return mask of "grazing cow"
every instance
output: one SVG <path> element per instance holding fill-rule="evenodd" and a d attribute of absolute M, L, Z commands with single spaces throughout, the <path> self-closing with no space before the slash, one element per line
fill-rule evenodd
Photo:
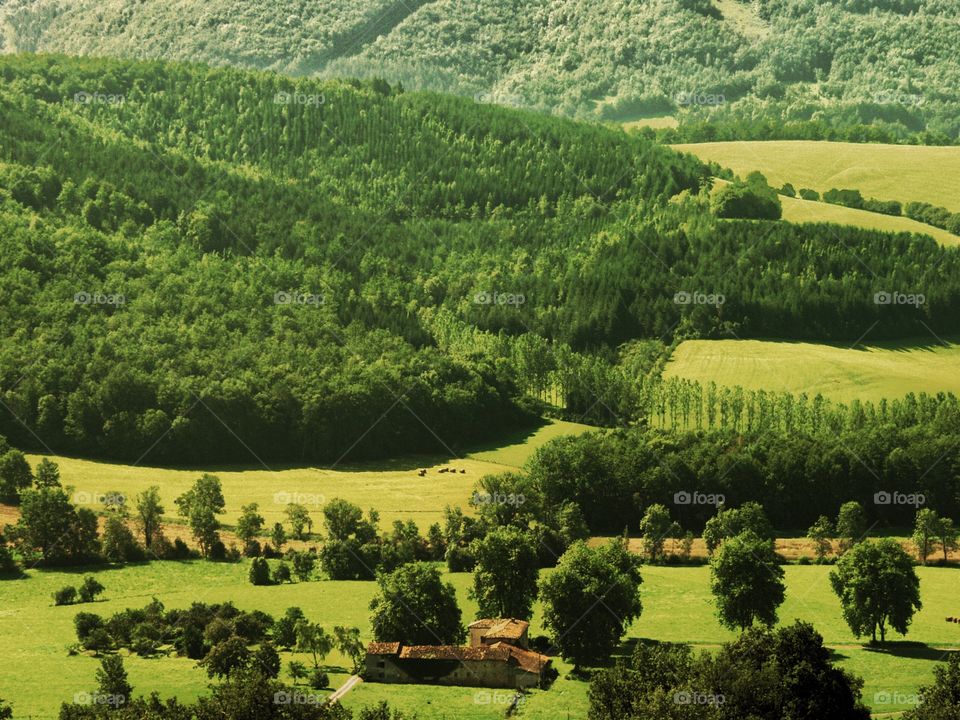
<path fill-rule="evenodd" d="M 466 472 L 466 470 L 464 469 L 460 469 L 460 473 L 463 474 L 467 473 Z"/>

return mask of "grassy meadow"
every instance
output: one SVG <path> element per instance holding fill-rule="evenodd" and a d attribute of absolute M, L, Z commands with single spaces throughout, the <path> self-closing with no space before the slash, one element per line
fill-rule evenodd
<path fill-rule="evenodd" d="M 867 144 L 818 141 L 735 141 L 673 145 L 676 150 L 691 153 L 706 161 L 714 161 L 742 176 L 756 169 L 766 176 L 771 185 L 778 187 L 789 181 L 798 189 L 805 187 L 822 192 L 835 188 L 859 189 L 864 196 L 885 200 L 922 201 L 945 207 L 954 212 L 960 211 L 960 147 Z"/>
<path fill-rule="evenodd" d="M 255 588 L 247 582 L 248 563 L 229 564 L 193 561 L 133 565 L 101 572 L 98 576 L 106 587 L 103 600 L 88 606 L 54 607 L 49 596 L 56 588 L 79 581 L 82 571 L 29 571 L 29 579 L 0 582 L 0 645 L 9 650 L 8 662 L 0 664 L 0 694 L 12 702 L 18 718 L 55 718 L 60 701 L 92 689 L 97 661 L 84 655 L 68 656 L 66 647 L 75 641 L 72 617 L 81 610 L 108 615 L 127 607 L 143 607 L 154 595 L 169 608 L 188 606 L 191 602 L 234 602 L 240 609 L 260 609 L 277 616 L 291 605 L 300 605 L 310 619 L 329 627 L 340 623 L 360 627 L 365 640 L 371 637 L 367 606 L 376 589 L 373 582 L 324 581 Z M 790 566 L 786 567 L 787 597 L 779 616 L 784 623 L 799 618 L 812 622 L 835 652 L 843 667 L 865 678 L 864 698 L 877 714 L 904 711 L 920 685 L 929 682 L 934 664 L 952 649 L 960 648 L 960 628 L 944 622 L 945 616 L 958 613 L 956 590 L 960 573 L 956 568 L 919 568 L 924 608 L 916 617 L 905 642 L 897 638 L 883 651 L 871 650 L 851 635 L 841 617 L 838 602 L 829 587 L 827 566 Z M 644 612 L 628 631 L 624 653 L 636 638 L 689 642 L 698 648 L 713 648 L 735 636 L 715 620 L 707 567 L 644 567 L 642 593 Z M 470 688 L 387 685 L 364 682 L 344 697 L 345 706 L 358 707 L 384 699 L 403 709 L 416 710 L 421 720 L 465 718 L 492 719 L 504 717 L 503 695 Z M 190 700 L 207 691 L 206 674 L 190 660 L 181 658 L 144 659 L 132 655 L 124 660 L 134 687 Z M 559 661 L 560 677 L 550 689 L 533 691 L 526 699 L 517 717 L 541 720 L 587 718 L 587 683 L 569 678 L 569 665 Z M 465 621 L 475 617 L 476 605 L 467 595 L 472 576 L 460 573 L 446 576 L 455 585 Z M 348 677 L 349 663 L 335 653 L 327 658 L 332 686 L 337 688 Z M 532 634 L 543 633 L 540 607 L 533 618 Z M 901 702 L 885 703 L 886 693 Z M 285 652 L 284 665 L 294 656 Z"/>
<path fill-rule="evenodd" d="M 380 512 L 382 526 L 388 526 L 396 519 L 414 519 L 423 531 L 432 523 L 442 521 L 445 506 L 461 505 L 468 512 L 467 502 L 477 482 L 485 475 L 519 468 L 542 445 L 557 436 L 589 431 L 591 426 L 553 420 L 496 448 L 481 448 L 463 458 L 435 457 L 416 457 L 353 465 L 344 464 L 335 468 L 303 467 L 266 467 L 249 465 L 185 468 L 163 468 L 144 465 L 125 465 L 60 456 L 51 457 L 59 466 L 65 484 L 73 487 L 75 501 L 96 505 L 107 493 L 118 492 L 130 500 L 151 485 L 159 485 L 163 503 L 168 516 L 176 515 L 175 498 L 187 490 L 203 472 L 215 473 L 222 481 L 226 504 L 223 523 L 234 524 L 243 505 L 257 502 L 269 528 L 274 522 L 285 521 L 284 510 L 288 503 L 297 502 L 307 506 L 316 517 L 325 502 L 335 498 L 344 498 L 365 509 L 374 508 Z M 35 467 L 43 455 L 27 455 L 28 462 Z M 427 475 L 420 477 L 419 469 L 427 469 Z"/>
<path fill-rule="evenodd" d="M 960 358 L 960 345 L 953 343 L 947 346 L 934 342 L 932 338 L 928 345 L 884 344 L 861 346 L 855 349 L 842 346 L 796 342 L 753 340 L 688 340 L 678 346 L 666 366 L 664 377 L 682 377 L 706 383 L 712 380 L 719 385 L 740 385 L 748 389 L 764 389 L 770 391 L 805 392 L 812 397 L 818 393 L 836 401 L 894 399 L 910 393 L 948 391 L 960 395 L 960 375 L 956 371 Z"/>
<path fill-rule="evenodd" d="M 890 232 L 906 232 L 929 235 L 943 246 L 960 246 L 960 237 L 944 230 L 903 216 L 894 216 L 821 202 L 781 196 L 782 218 L 790 223 L 820 223 L 824 222 Z"/>

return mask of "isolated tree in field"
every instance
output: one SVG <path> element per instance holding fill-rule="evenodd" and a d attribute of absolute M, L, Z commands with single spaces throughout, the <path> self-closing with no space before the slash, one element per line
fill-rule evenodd
<path fill-rule="evenodd" d="M 840 542 L 840 553 L 845 553 L 856 544 L 864 540 L 868 530 L 866 513 L 860 503 L 853 500 L 842 505 L 839 511 L 836 526 L 836 532 Z"/>
<path fill-rule="evenodd" d="M 915 519 L 912 541 L 916 549 L 919 561 L 922 565 L 926 565 L 927 559 L 934 549 L 940 529 L 940 519 L 936 512 L 928 507 L 918 510 Z"/>
<path fill-rule="evenodd" d="M 123 705 L 129 703 L 132 699 L 133 688 L 128 681 L 128 676 L 121 657 L 117 655 L 109 655 L 101 659 L 100 666 L 95 673 L 95 678 L 98 684 L 97 694 L 110 697 L 111 707 Z"/>
<path fill-rule="evenodd" d="M 822 514 L 818 519 L 809 529 L 806 536 L 814 543 L 814 550 L 818 563 L 823 563 L 827 555 L 832 549 L 831 539 L 833 535 L 833 526 L 829 518 Z"/>
<path fill-rule="evenodd" d="M 220 524 L 211 507 L 199 504 L 192 507 L 188 519 L 192 534 L 200 549 L 201 554 L 205 557 L 210 557 L 212 549 L 220 540 L 219 532 Z"/>
<path fill-rule="evenodd" d="M 538 555 L 529 535 L 511 526 L 504 526 L 491 531 L 482 540 L 474 541 L 472 549 L 477 561 L 474 572 L 473 585 L 470 596 L 478 602 L 478 617 L 530 619 L 536 595 L 539 572 Z"/>
<path fill-rule="evenodd" d="M 465 640 L 466 632 L 461 620 L 462 616 L 452 584 L 443 582 L 439 569 L 426 563 L 411 563 L 398 568 L 393 572 L 380 574 L 377 579 L 379 590 L 370 603 L 372 613 L 371 622 L 375 640 L 383 642 L 401 642 L 408 645 L 446 644 L 460 644 Z"/>
<path fill-rule="evenodd" d="M 213 645 L 205 657 L 198 663 L 204 667 L 209 677 L 228 677 L 236 671 L 246 666 L 251 662 L 252 655 L 244 639 L 234 635 Z"/>
<path fill-rule="evenodd" d="M 37 465 L 35 472 L 35 480 L 34 484 L 36 488 L 52 487 L 61 487 L 60 473 L 58 465 L 47 458 L 43 458 Z"/>
<path fill-rule="evenodd" d="M 9 449 L 0 456 L 0 501 L 8 503 L 18 503 L 19 492 L 30 486 L 33 480 L 31 469 L 23 453 L 16 449 Z"/>
<path fill-rule="evenodd" d="M 287 540 L 286 532 L 281 522 L 276 522 L 273 527 L 271 533 L 271 541 L 275 550 L 279 553 L 282 552 L 282 548 Z"/>
<path fill-rule="evenodd" d="M 336 639 L 337 648 L 340 652 L 351 660 L 353 673 L 359 672 L 363 665 L 365 654 L 365 646 L 360 636 L 360 632 L 359 628 L 353 627 L 349 628 L 337 625 L 334 629 L 334 635 Z"/>
<path fill-rule="evenodd" d="M 945 664 L 934 666 L 934 684 L 920 688 L 918 694 L 921 699 L 920 704 L 915 708 L 907 711 L 902 715 L 902 720 L 960 720 L 960 652 L 954 651 L 949 653 Z"/>
<path fill-rule="evenodd" d="M 840 599 L 844 618 L 854 635 L 858 637 L 869 634 L 875 643 L 879 629 L 880 642 L 885 642 L 887 626 L 891 627 L 899 633 L 905 636 L 914 613 L 922 607 L 918 578 L 911 558 L 895 540 L 886 538 L 878 541 L 859 543 L 842 557 L 830 575 L 831 586 Z"/>
<path fill-rule="evenodd" d="M 363 520 L 363 512 L 360 507 L 346 500 L 337 498 L 325 504 L 322 511 L 324 519 L 324 524 L 329 540 L 344 541 L 361 532 Z"/>
<path fill-rule="evenodd" d="M 293 679 L 295 685 L 308 676 L 309 672 L 306 666 L 301 661 L 290 661 L 288 664 L 288 673 Z"/>
<path fill-rule="evenodd" d="M 725 538 L 733 537 L 747 530 L 752 531 L 758 538 L 774 540 L 774 530 L 761 505 L 755 502 L 746 502 L 740 508 L 721 509 L 707 521 L 703 533 L 703 539 L 711 555 Z"/>
<path fill-rule="evenodd" d="M 575 543 L 562 555 L 554 572 L 542 582 L 541 595 L 544 605 L 544 621 L 564 657 L 571 658 L 577 667 L 606 660 L 620 641 L 627 627 L 643 611 L 638 588 L 641 583 L 640 560 L 628 551 L 623 540 L 615 539 L 605 546 L 592 548 L 582 541 Z"/>
<path fill-rule="evenodd" d="M 680 535 L 681 529 L 679 524 L 671 519 L 669 511 L 663 504 L 655 504 L 648 507 L 640 524 L 640 530 L 643 540 L 645 553 L 651 562 L 656 563 L 666 558 L 664 550 L 665 542 L 668 537 L 674 538 Z"/>
<path fill-rule="evenodd" d="M 223 514 L 225 507 L 225 500 L 223 495 L 221 482 L 218 477 L 210 474 L 204 473 L 187 492 L 176 498 L 175 502 L 182 517 L 190 517 L 192 510 L 197 507 L 207 508 L 215 514 Z"/>
<path fill-rule="evenodd" d="M 136 499 L 136 522 L 143 539 L 144 547 L 150 550 L 162 527 L 162 516 L 165 511 L 160 498 L 160 490 L 158 486 L 151 486 L 139 494 Z"/>
<path fill-rule="evenodd" d="M 285 513 L 291 526 L 293 535 L 299 540 L 305 539 L 305 529 L 307 533 L 312 532 L 313 521 L 308 510 L 305 506 L 299 504 L 291 503 L 286 508 Z"/>
<path fill-rule="evenodd" d="M 958 531 L 954 524 L 952 519 L 948 517 L 940 517 L 937 527 L 937 539 L 941 547 L 945 564 L 949 558 L 949 553 L 958 549 Z"/>
<path fill-rule="evenodd" d="M 312 657 L 314 668 L 319 668 L 320 661 L 324 660 L 333 649 L 335 645 L 335 638 L 324 630 L 321 625 L 303 620 L 296 625 L 297 642 L 296 649 L 300 652 L 309 653 Z"/>
<path fill-rule="evenodd" d="M 777 623 L 777 609 L 785 599 L 784 569 L 780 566 L 772 541 L 758 538 L 752 531 L 748 530 L 723 543 L 710 560 L 711 588 L 716 599 L 718 615 L 722 624 L 729 628 L 744 630 L 757 622 L 768 627 Z"/>
<path fill-rule="evenodd" d="M 255 502 L 242 507 L 241 513 L 238 519 L 236 527 L 236 535 L 244 542 L 249 541 L 256 537 L 261 531 L 265 522 L 263 517 L 258 513 L 259 505 Z"/>

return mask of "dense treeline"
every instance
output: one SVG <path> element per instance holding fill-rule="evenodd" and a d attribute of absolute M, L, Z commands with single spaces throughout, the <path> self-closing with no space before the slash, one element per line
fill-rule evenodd
<path fill-rule="evenodd" d="M 259 0 L 181 1 L 175 11 L 166 3 L 150 0 L 109 12 L 94 0 L 72 2 L 13 0 L 6 9 L 0 43 L 20 50 L 189 60 L 334 77 L 385 77 L 406 86 L 480 97 L 487 102 L 524 106 L 552 113 L 615 120 L 671 113 L 681 120 L 680 137 L 704 132 L 705 121 L 722 125 L 720 132 L 739 139 L 760 139 L 757 131 L 784 138 L 820 127 L 818 137 L 859 141 L 955 143 L 960 135 L 957 89 L 960 79 L 950 48 L 960 46 L 956 0 L 850 0 L 779 0 L 757 4 L 741 2 L 734 19 L 706 0 L 665 0 L 655 3 L 603 0 L 487 0 L 466 4 L 450 0 L 423 2 L 298 0 L 281 8 Z"/>
<path fill-rule="evenodd" d="M 163 462 L 248 458 L 326 460 L 454 449 L 530 421 L 516 399 L 531 394 L 602 424 L 633 410 L 617 410 L 636 378 L 612 371 L 620 344 L 639 339 L 725 335 L 855 340 L 872 326 L 872 338 L 894 338 L 960 331 L 960 253 L 915 236 L 831 227 L 716 219 L 705 194 L 711 170 L 698 161 L 621 132 L 372 83 L 295 82 L 270 75 L 174 65 L 24 56 L 0 59 L 0 255 L 2 412 L 0 430 L 17 447 Z M 881 291 L 924 294 L 923 306 L 876 303 Z M 631 366 L 646 375 L 657 363 L 640 353 Z M 722 304 L 701 304 L 703 294 L 725 296 Z"/>
<path fill-rule="evenodd" d="M 806 528 L 821 515 L 834 516 L 842 504 L 853 499 L 866 507 L 870 522 L 905 526 L 911 525 L 918 506 L 901 500 L 921 493 L 925 506 L 955 517 L 960 509 L 960 450 L 956 431 L 958 420 L 955 402 L 950 410 L 922 426 L 902 427 L 893 422 L 872 424 L 833 435 L 775 431 L 743 433 L 728 431 L 669 432 L 636 428 L 557 439 L 540 450 L 528 466 L 529 484 L 537 488 L 547 506 L 556 507 L 568 502 L 576 503 L 593 533 L 618 533 L 638 525 L 646 507 L 658 503 L 668 506 L 683 528 L 700 527 L 716 510 L 716 505 L 696 498 L 722 495 L 729 508 L 751 501 L 760 502 L 777 528 Z"/>

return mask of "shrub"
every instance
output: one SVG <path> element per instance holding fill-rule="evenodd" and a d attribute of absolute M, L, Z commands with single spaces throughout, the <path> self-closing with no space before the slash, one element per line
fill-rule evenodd
<path fill-rule="evenodd" d="M 80 601 L 86 603 L 94 601 L 97 595 L 101 594 L 105 590 L 104 586 L 93 577 L 88 575 L 84 579 L 78 591 Z"/>
<path fill-rule="evenodd" d="M 248 558 L 255 558 L 259 557 L 263 554 L 260 543 L 255 539 L 250 539 L 244 544 L 243 555 Z"/>
<path fill-rule="evenodd" d="M 327 688 L 329 684 L 328 674 L 315 668 L 310 674 L 308 682 L 310 687 L 317 690 Z"/>
<path fill-rule="evenodd" d="M 285 562 L 281 561 L 278 565 L 275 566 L 272 572 L 272 581 L 276 584 L 281 584 L 285 582 L 292 582 L 292 577 L 290 567 Z"/>
<path fill-rule="evenodd" d="M 270 568 L 267 560 L 261 557 L 255 557 L 252 561 L 249 571 L 249 580 L 252 584 L 260 586 L 271 584 L 271 577 Z"/>
<path fill-rule="evenodd" d="M 799 190 L 799 194 L 802 199 L 810 201 L 820 201 L 820 195 L 817 191 L 807 188 L 803 188 Z"/>
<path fill-rule="evenodd" d="M 90 635 L 97 629 L 102 629 L 104 625 L 103 619 L 98 615 L 92 613 L 80 612 L 74 617 L 74 625 L 78 640 L 81 644 L 85 642 Z"/>
<path fill-rule="evenodd" d="M 54 604 L 58 606 L 67 605 L 75 603 L 77 598 L 77 590 L 72 586 L 66 586 L 53 593 Z"/>

